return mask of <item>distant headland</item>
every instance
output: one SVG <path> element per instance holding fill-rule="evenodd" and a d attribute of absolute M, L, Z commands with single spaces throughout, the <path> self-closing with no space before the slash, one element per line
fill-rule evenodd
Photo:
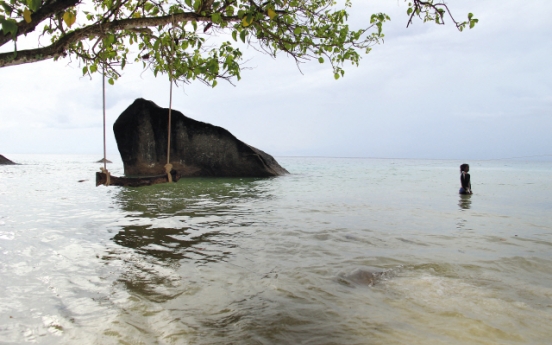
<path fill-rule="evenodd" d="M 8 159 L 2 155 L 0 155 L 0 165 L 15 165 L 18 164 Z"/>

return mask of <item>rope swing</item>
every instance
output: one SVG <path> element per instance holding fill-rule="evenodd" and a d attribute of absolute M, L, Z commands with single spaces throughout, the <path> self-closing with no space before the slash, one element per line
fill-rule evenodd
<path fill-rule="evenodd" d="M 101 172 L 105 174 L 106 175 L 106 179 L 105 186 L 109 186 L 111 181 L 110 180 L 110 174 L 107 168 L 106 163 L 107 165 L 106 150 L 106 113 L 105 90 L 105 66 L 103 67 L 102 76 L 102 87 L 103 115 L 103 155 L 104 153 L 103 162 L 104 166 L 100 168 Z"/>
<path fill-rule="evenodd" d="M 171 134 L 172 105 L 173 84 L 174 76 L 172 68 L 173 66 L 173 62 L 170 53 L 167 60 L 169 68 L 168 72 L 170 85 L 169 100 L 168 123 L 167 158 L 167 162 L 164 167 L 167 175 L 168 182 L 171 183 L 173 182 L 171 171 L 173 167 L 170 161 Z M 175 49 L 174 46 L 174 39 L 171 39 L 170 52 L 173 53 Z M 174 14 L 173 19 L 174 21 Z"/>
<path fill-rule="evenodd" d="M 164 167 L 165 167 L 165 171 L 167 174 L 167 178 L 169 183 L 173 182 L 172 178 L 171 171 L 173 167 L 170 163 L 170 156 L 171 134 L 171 121 L 172 99 L 172 88 L 173 84 L 171 75 L 170 77 L 169 75 L 170 87 L 170 99 L 169 103 L 168 120 L 168 133 L 167 154 L 167 162 Z"/>
<path fill-rule="evenodd" d="M 164 172 L 158 175 L 150 176 L 125 177 L 111 176 L 107 169 L 106 128 L 106 88 L 105 84 L 106 76 L 106 66 L 103 64 L 102 77 L 102 92 L 103 114 L 103 148 L 104 154 L 103 163 L 103 167 L 100 167 L 100 172 L 96 172 L 96 186 L 102 185 L 109 186 L 120 186 L 137 187 L 155 184 L 177 182 L 179 178 L 179 174 L 175 170 L 175 176 L 173 179 L 173 166 L 170 162 L 171 140 L 172 105 L 173 83 L 175 79 L 172 69 L 173 65 L 169 55 L 167 62 L 170 86 L 167 137 L 167 159 L 164 168 Z M 171 47 L 174 51 L 174 48 L 171 43 Z"/>

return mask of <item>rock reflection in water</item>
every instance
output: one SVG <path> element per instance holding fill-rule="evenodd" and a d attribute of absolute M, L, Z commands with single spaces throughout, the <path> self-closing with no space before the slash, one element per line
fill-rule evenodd
<path fill-rule="evenodd" d="M 223 259 L 224 253 L 209 253 L 206 248 L 228 246 L 230 241 L 225 241 L 226 239 L 231 240 L 231 236 L 217 232 L 211 232 L 203 234 L 197 236 L 193 236 L 193 231 L 188 228 L 175 229 L 159 228 L 152 228 L 148 226 L 125 226 L 121 231 L 114 236 L 112 240 L 116 243 L 125 247 L 134 249 L 137 253 L 154 257 L 160 260 L 165 261 L 188 259 L 199 261 L 219 261 Z"/>
<path fill-rule="evenodd" d="M 142 188 L 130 188 L 120 189 L 114 200 L 127 214 L 125 218 L 116 224 L 119 229 L 112 239 L 119 247 L 115 247 L 104 258 L 108 263 L 123 267 L 119 281 L 124 284 L 129 292 L 140 295 L 151 301 L 167 301 L 181 294 L 187 288 L 181 285 L 183 278 L 178 271 L 182 265 L 189 265 L 196 268 L 210 263 L 225 262 L 238 246 L 244 228 L 263 221 L 259 218 L 259 204 L 263 199 L 270 198 L 270 179 L 210 179 L 199 178 L 181 180 L 175 184 L 158 185 Z"/>
<path fill-rule="evenodd" d="M 194 217 L 212 214 L 218 215 L 227 211 L 234 211 L 236 206 L 262 199 L 270 198 L 270 179 L 241 178 L 237 179 L 215 178 L 191 178 L 181 180 L 177 183 L 171 184 L 162 184 L 145 187 L 120 189 L 115 198 L 116 202 L 124 211 L 133 212 L 128 217 L 139 217 L 154 218 L 176 216 L 187 216 Z"/>

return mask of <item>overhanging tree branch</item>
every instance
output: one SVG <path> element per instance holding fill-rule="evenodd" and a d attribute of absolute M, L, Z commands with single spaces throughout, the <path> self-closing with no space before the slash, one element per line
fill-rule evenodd
<path fill-rule="evenodd" d="M 461 31 L 467 26 L 473 28 L 478 21 L 477 19 L 473 18 L 472 13 L 468 14 L 468 21 L 458 22 L 453 16 L 447 4 L 440 2 L 435 3 L 431 0 L 426 1 L 420 0 L 411 0 L 412 2 L 407 12 L 409 19 L 407 23 L 407 28 L 411 25 L 414 17 L 417 16 L 425 22 L 430 21 L 443 26 L 445 22 L 445 14 L 448 14 L 450 18 L 458 29 Z"/>
<path fill-rule="evenodd" d="M 35 30 L 36 26 L 53 15 L 63 11 L 78 4 L 80 0 L 58 0 L 53 2 L 45 4 L 44 6 L 39 8 L 35 13 L 31 14 L 31 21 L 32 22 L 28 23 L 24 20 L 19 21 L 17 24 L 17 30 L 16 37 L 29 33 Z M 10 41 L 13 40 L 13 35 L 0 32 L 0 46 L 1 46 Z"/>
<path fill-rule="evenodd" d="M 350 0 L 344 1 L 344 8 L 337 8 L 333 0 L 73 0 L 0 0 L 0 47 L 8 44 L 35 30 L 41 22 L 45 24 L 42 35 L 52 43 L 46 46 L 37 45 L 32 49 L 18 50 L 16 44 L 13 52 L 0 53 L 0 68 L 68 56 L 76 57 L 83 67 L 83 75 L 105 70 L 111 84 L 117 79 L 128 61 L 141 62 L 155 74 L 162 73 L 169 74 L 171 79 L 189 82 L 197 79 L 215 87 L 217 79 L 240 78 L 242 55 L 241 49 L 245 44 L 275 57 L 279 53 L 287 54 L 299 62 L 313 59 L 330 64 L 336 79 L 343 76 L 346 62 L 357 66 L 363 53 L 368 53 L 373 45 L 383 42 L 382 25 L 390 19 L 386 14 L 377 13 L 370 16 L 363 28 L 354 31 L 347 23 Z M 414 17 L 440 24 L 444 23 L 444 15 L 448 13 L 459 30 L 478 22 L 470 13 L 467 21 L 457 22 L 452 16 L 446 4 L 432 0 L 404 0 L 409 2 L 407 8 L 410 26 Z M 206 38 L 219 34 L 227 35 L 228 40 L 221 39 L 211 46 L 205 45 Z"/>
<path fill-rule="evenodd" d="M 136 18 L 117 20 L 104 23 L 99 23 L 81 28 L 70 32 L 60 38 L 49 46 L 40 48 L 17 51 L 17 54 L 12 52 L 6 53 L 0 53 L 0 67 L 4 67 L 36 62 L 65 55 L 70 45 L 83 40 L 100 37 L 108 33 L 152 27 L 163 26 L 173 24 L 185 23 L 190 21 L 203 22 L 212 22 L 211 17 L 202 16 L 196 13 L 189 12 L 157 17 Z M 226 22 L 235 22 L 241 20 L 237 17 L 223 17 Z"/>

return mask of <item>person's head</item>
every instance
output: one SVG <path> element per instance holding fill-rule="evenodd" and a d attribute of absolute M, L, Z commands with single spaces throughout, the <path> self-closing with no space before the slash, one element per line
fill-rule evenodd
<path fill-rule="evenodd" d="M 464 163 L 465 164 L 460 165 L 460 171 L 463 172 L 469 172 L 469 165 Z"/>

